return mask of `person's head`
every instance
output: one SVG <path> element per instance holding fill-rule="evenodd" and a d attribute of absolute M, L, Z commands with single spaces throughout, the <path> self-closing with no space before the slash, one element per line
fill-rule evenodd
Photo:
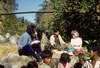
<path fill-rule="evenodd" d="M 34 61 L 30 61 L 27 65 L 27 68 L 38 68 L 38 64 Z"/>
<path fill-rule="evenodd" d="M 26 32 L 28 32 L 30 34 L 34 34 L 36 31 L 36 26 L 33 24 L 29 24 L 27 27 Z"/>
<path fill-rule="evenodd" d="M 98 55 L 99 51 L 99 47 L 100 46 L 96 45 L 96 43 L 92 43 L 87 46 L 88 54 L 90 57 L 91 58 L 92 58 L 97 55 Z"/>
<path fill-rule="evenodd" d="M 78 31 L 74 30 L 71 31 L 72 38 L 76 38 L 80 36 L 79 35 Z"/>
<path fill-rule="evenodd" d="M 42 50 L 41 57 L 44 63 L 49 64 L 51 61 L 53 53 L 49 50 L 44 50 L 43 52 Z"/>
<path fill-rule="evenodd" d="M 0 68 L 5 68 L 4 65 L 0 65 Z"/>
<path fill-rule="evenodd" d="M 27 66 L 23 66 L 20 68 L 27 68 Z"/>
<path fill-rule="evenodd" d="M 78 62 L 74 64 L 74 68 L 82 68 L 82 64 L 79 62 Z"/>
<path fill-rule="evenodd" d="M 63 64 L 69 63 L 71 61 L 70 56 L 70 55 L 66 53 L 62 53 L 60 57 L 60 62 Z"/>
<path fill-rule="evenodd" d="M 59 35 L 59 30 L 58 29 L 54 29 L 54 35 Z"/>

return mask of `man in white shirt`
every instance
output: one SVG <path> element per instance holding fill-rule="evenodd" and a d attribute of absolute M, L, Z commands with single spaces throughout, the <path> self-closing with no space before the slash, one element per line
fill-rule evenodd
<path fill-rule="evenodd" d="M 99 50 L 100 46 L 94 43 L 92 44 L 90 44 L 87 46 L 88 54 L 90 58 L 91 59 L 87 60 L 83 66 L 83 68 L 100 68 L 100 63 Z"/>
<path fill-rule="evenodd" d="M 62 38 L 59 34 L 59 30 L 54 30 L 54 32 L 52 36 L 51 34 L 50 41 L 52 48 L 60 50 L 63 50 L 67 48 L 67 46 L 65 42 L 64 42 Z"/>

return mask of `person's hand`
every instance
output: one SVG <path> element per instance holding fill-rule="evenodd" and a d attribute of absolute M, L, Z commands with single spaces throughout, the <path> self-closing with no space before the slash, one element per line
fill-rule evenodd
<path fill-rule="evenodd" d="M 34 42 L 33 40 L 31 44 L 37 44 L 41 42 L 38 40 L 34 40 Z"/>
<path fill-rule="evenodd" d="M 80 49 L 75 49 L 78 51 L 80 51 Z"/>

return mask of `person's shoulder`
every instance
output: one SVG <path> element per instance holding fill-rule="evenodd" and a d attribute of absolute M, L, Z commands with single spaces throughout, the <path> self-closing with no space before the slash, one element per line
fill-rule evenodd
<path fill-rule="evenodd" d="M 23 35 L 28 36 L 30 35 L 26 32 L 24 32 Z"/>
<path fill-rule="evenodd" d="M 20 36 L 23 37 L 29 37 L 29 34 L 26 32 L 25 32 Z"/>
<path fill-rule="evenodd" d="M 79 40 L 82 40 L 82 38 L 80 37 L 76 38 Z"/>
<path fill-rule="evenodd" d="M 76 39 L 71 38 L 71 42 L 72 41 Z"/>
<path fill-rule="evenodd" d="M 78 39 L 83 39 L 80 37 L 78 37 Z"/>
<path fill-rule="evenodd" d="M 50 37 L 54 37 L 53 33 Z"/>
<path fill-rule="evenodd" d="M 29 33 L 25 32 L 20 36 L 26 35 Z"/>
<path fill-rule="evenodd" d="M 62 36 L 60 34 L 57 36 Z"/>

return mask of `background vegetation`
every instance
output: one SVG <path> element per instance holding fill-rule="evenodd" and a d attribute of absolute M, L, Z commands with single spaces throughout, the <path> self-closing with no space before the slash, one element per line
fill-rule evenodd
<path fill-rule="evenodd" d="M 50 14 L 42 13 L 44 14 L 37 14 L 36 21 L 37 24 L 41 26 L 41 28 L 44 27 L 46 28 L 48 33 L 50 33 L 53 29 L 57 28 L 55 29 L 60 29 L 60 32 L 63 37 L 67 42 L 70 41 L 71 36 L 70 35 L 71 31 L 74 30 L 78 30 L 80 34 L 80 35 L 83 39 L 84 41 L 88 41 L 88 43 L 96 41 L 100 42 L 100 25 L 99 27 L 100 23 L 100 1 L 98 0 L 48 0 L 50 1 L 46 0 L 45 0 L 42 6 L 44 7 L 39 11 L 45 11 L 43 10 L 48 11 L 48 10 L 50 11 L 54 11 L 54 13 Z"/>
<path fill-rule="evenodd" d="M 65 41 L 66 39 L 66 42 L 69 42 L 71 37 L 70 34 L 71 31 L 74 30 L 78 30 L 80 34 L 80 37 L 82 37 L 84 41 L 88 41 L 88 43 L 91 42 L 96 42 L 96 41 L 100 42 L 100 25 L 99 27 L 100 23 L 100 1 L 98 0 L 62 0 L 64 1 L 60 0 L 45 0 L 41 5 L 42 7 L 43 8 L 38 11 L 54 11 L 54 13 L 37 13 L 36 16 L 36 24 L 39 29 L 44 32 L 48 32 L 49 35 L 51 35 L 53 29 L 55 29 L 55 28 L 60 30 L 60 33 L 63 37 Z M 18 18 L 14 15 L 0 15 L 0 21 L 3 23 L 0 23 L 1 24 L 0 27 L 1 34 L 8 33 L 6 32 L 13 34 L 21 34 L 25 31 L 26 27 L 30 22 L 25 19 L 23 18 L 25 17 Z M 15 0 L 0 0 L 0 13 L 5 12 L 5 13 L 8 12 L 13 12 L 18 9 L 18 4 L 16 4 Z"/>
<path fill-rule="evenodd" d="M 9 33 L 13 35 L 14 34 L 21 34 L 25 31 L 26 27 L 28 24 L 29 23 L 31 23 L 25 19 L 23 18 L 25 17 L 17 18 L 16 15 L 0 15 L 0 23 L 1 21 L 0 28 L 0 34 L 2 34 Z M 13 12 L 16 10 L 17 10 L 18 4 L 17 5 L 15 1 L 17 0 L 0 0 L 0 13 L 4 13 Z"/>

